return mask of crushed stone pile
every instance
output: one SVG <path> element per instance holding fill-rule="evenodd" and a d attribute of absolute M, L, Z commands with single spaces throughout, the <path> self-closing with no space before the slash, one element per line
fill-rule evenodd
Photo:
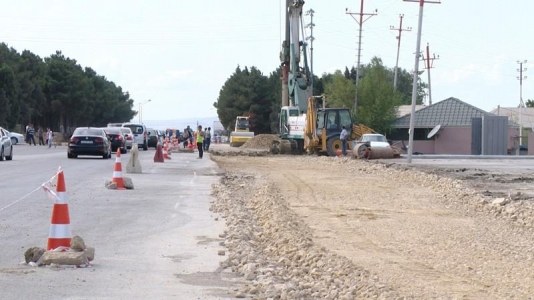
<path fill-rule="evenodd" d="M 274 140 L 278 140 L 280 138 L 276 135 L 270 134 L 260 134 L 253 137 L 240 147 L 240 148 L 251 149 L 269 149 L 271 145 Z"/>
<path fill-rule="evenodd" d="M 281 193 L 275 185 L 263 179 L 248 175 L 241 175 L 228 173 L 214 188 L 216 199 L 209 210 L 219 213 L 226 219 L 227 229 L 221 237 L 225 239 L 224 245 L 229 251 L 227 260 L 221 263 L 221 267 L 228 268 L 244 277 L 249 282 L 237 292 L 236 296 L 242 297 L 247 296 L 253 299 L 352 299 L 358 298 L 397 299 L 397 294 L 380 281 L 378 277 L 355 265 L 348 259 L 315 244 L 312 239 L 312 232 L 289 208 Z"/>

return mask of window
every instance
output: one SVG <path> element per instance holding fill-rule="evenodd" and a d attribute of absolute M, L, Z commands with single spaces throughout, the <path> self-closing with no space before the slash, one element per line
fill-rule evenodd
<path fill-rule="evenodd" d="M 300 114 L 299 115 L 299 110 L 297 109 L 290 109 L 289 112 L 289 116 L 299 116 Z"/>
<path fill-rule="evenodd" d="M 74 131 L 73 135 L 89 135 L 104 136 L 103 131 L 102 129 L 92 128 L 78 128 Z"/>
<path fill-rule="evenodd" d="M 344 109 L 339 111 L 340 121 L 341 126 L 345 126 L 347 129 L 348 130 L 351 126 L 352 122 L 349 110 Z"/>
<path fill-rule="evenodd" d="M 338 129 L 338 123 L 336 122 L 337 118 L 337 110 L 330 110 L 332 111 L 328 111 L 327 124 L 327 129 Z"/>
<path fill-rule="evenodd" d="M 123 126 L 131 129 L 133 133 L 138 134 L 142 134 L 143 132 L 143 127 L 138 125 L 124 125 L 126 126 Z"/>

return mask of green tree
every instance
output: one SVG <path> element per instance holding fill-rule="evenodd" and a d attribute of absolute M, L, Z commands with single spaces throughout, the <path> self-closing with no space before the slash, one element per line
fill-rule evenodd
<path fill-rule="evenodd" d="M 355 85 L 350 81 L 352 80 L 347 78 L 338 69 L 325 84 L 326 103 L 328 107 L 347 107 L 349 108 L 353 106 L 355 94 Z"/>
<path fill-rule="evenodd" d="M 390 72 L 382 65 L 382 61 L 378 58 L 374 58 L 368 67 L 366 76 L 361 81 L 359 96 L 359 104 L 357 121 L 371 127 L 379 132 L 386 132 L 396 117 L 396 111 L 401 102 L 402 97 L 401 93 L 394 91 L 388 76 Z"/>
<path fill-rule="evenodd" d="M 243 70 L 238 66 L 235 71 L 225 83 L 220 92 L 217 100 L 214 104 L 221 122 L 225 128 L 232 129 L 236 117 L 241 115 L 250 116 L 250 129 L 256 133 L 267 133 L 271 131 L 271 124 L 270 120 L 273 107 L 273 91 L 269 87 L 270 80 L 265 76 L 255 67 L 251 67 L 250 72 L 247 67 Z"/>
<path fill-rule="evenodd" d="M 534 100 L 528 99 L 525 103 L 526 107 L 534 107 Z"/>

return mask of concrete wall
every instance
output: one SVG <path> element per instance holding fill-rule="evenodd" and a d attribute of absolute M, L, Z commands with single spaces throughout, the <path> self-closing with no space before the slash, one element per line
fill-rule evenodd
<path fill-rule="evenodd" d="M 419 152 L 425 154 L 439 154 L 462 155 L 471 155 L 471 127 L 443 127 L 438 133 L 434 140 L 415 140 L 413 152 Z M 511 150 L 517 147 L 517 138 L 515 138 L 519 132 L 517 128 L 508 128 L 508 149 Z M 532 139 L 529 139 L 529 145 L 531 140 L 533 145 L 529 146 L 529 155 L 531 150 L 534 155 L 534 134 Z M 398 141 L 393 141 L 393 143 L 399 142 L 396 146 L 402 146 L 402 144 Z M 406 146 L 408 146 L 408 140 L 404 141 Z"/>

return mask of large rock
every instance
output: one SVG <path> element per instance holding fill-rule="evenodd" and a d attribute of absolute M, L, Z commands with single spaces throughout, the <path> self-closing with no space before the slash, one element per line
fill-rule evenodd
<path fill-rule="evenodd" d="M 76 251 L 67 251 L 63 252 L 57 251 L 45 251 L 41 258 L 41 265 L 48 265 L 52 264 L 65 265 L 73 265 L 78 266 L 87 264 L 89 261 L 85 251 L 78 252 Z"/>
<path fill-rule="evenodd" d="M 39 260 L 46 250 L 44 248 L 36 247 L 32 247 L 26 250 L 24 255 L 25 257 L 25 262 L 28 263 L 32 262 L 36 262 Z"/>
<path fill-rule="evenodd" d="M 134 189 L 134 187 L 132 179 L 129 177 L 123 177 L 124 187 L 127 189 Z"/>
<path fill-rule="evenodd" d="M 76 251 L 84 251 L 86 248 L 84 241 L 81 237 L 76 235 L 71 239 L 70 248 Z"/>
<path fill-rule="evenodd" d="M 139 152 L 137 144 L 134 144 L 130 152 L 130 157 L 128 162 L 126 166 L 126 173 L 142 173 L 142 169 L 141 164 L 139 158 Z"/>

